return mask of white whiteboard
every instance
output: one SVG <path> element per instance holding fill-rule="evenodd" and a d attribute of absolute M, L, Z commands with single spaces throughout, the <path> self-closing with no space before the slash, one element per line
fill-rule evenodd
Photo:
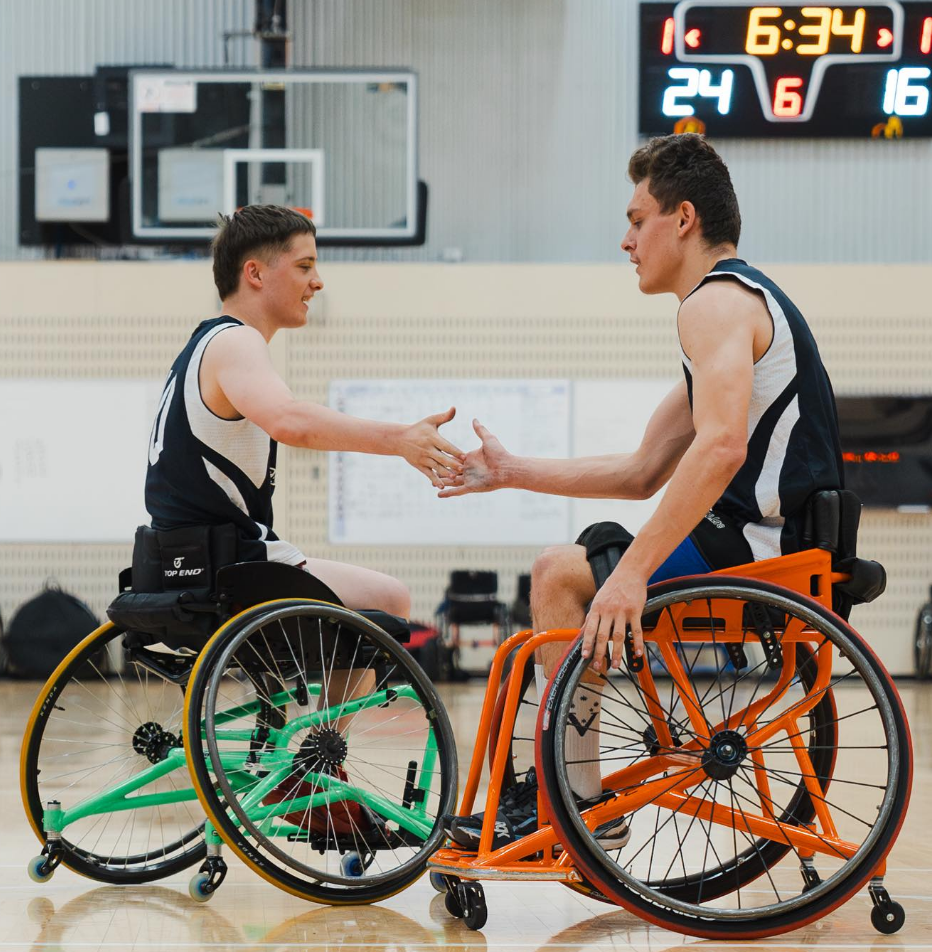
<path fill-rule="evenodd" d="M 163 382 L 142 381 L 18 379 L 0 381 L 0 542 L 131 542 L 137 525 L 149 522 L 144 505 L 144 485 L 147 461 L 147 439 Z"/>
<path fill-rule="evenodd" d="M 656 408 L 677 382 L 671 378 L 628 379 L 579 381 L 574 383 L 573 408 L 573 455 L 579 457 L 634 452 L 640 444 L 649 419 Z M 572 542 L 586 526 L 602 521 L 617 522 L 634 534 L 645 524 L 657 507 L 662 493 L 648 500 L 575 499 L 572 503 L 571 514 Z"/>
<path fill-rule="evenodd" d="M 336 452 L 330 456 L 329 503 L 329 536 L 332 543 L 399 545 L 548 545 L 566 541 L 569 533 L 569 501 L 561 498 L 511 490 L 441 499 L 426 478 L 399 458 Z M 470 423 L 474 417 L 490 429 L 510 452 L 524 456 L 566 458 L 570 444 L 570 386 L 567 380 L 337 380 L 330 383 L 329 406 L 351 415 L 375 420 L 412 423 L 456 405 L 457 417 L 441 429 L 442 435 L 466 452 L 480 445 Z"/>

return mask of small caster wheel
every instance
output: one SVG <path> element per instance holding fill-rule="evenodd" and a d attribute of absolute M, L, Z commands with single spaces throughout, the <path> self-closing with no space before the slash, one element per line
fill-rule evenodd
<path fill-rule="evenodd" d="M 30 859 L 27 865 L 27 871 L 29 876 L 34 882 L 41 883 L 49 881 L 54 874 L 55 870 L 54 865 L 50 868 L 48 864 L 48 858 L 44 855 L 40 855 Z"/>
<path fill-rule="evenodd" d="M 874 906 L 871 911 L 871 923 L 877 931 L 883 934 L 893 934 L 900 930 L 905 921 L 905 911 L 899 903 L 892 901 L 884 906 Z"/>
<path fill-rule="evenodd" d="M 429 882 L 432 888 L 437 892 L 442 894 L 447 892 L 447 887 L 442 874 L 433 871 L 429 873 Z"/>
<path fill-rule="evenodd" d="M 459 888 L 449 888 L 446 893 L 444 903 L 446 910 L 452 917 L 460 919 L 464 917 L 464 909 L 459 897 Z"/>
<path fill-rule="evenodd" d="M 354 852 L 349 852 L 342 855 L 340 864 L 342 873 L 345 877 L 359 878 L 363 876 L 365 872 L 365 868 L 358 853 Z"/>
<path fill-rule="evenodd" d="M 460 900 L 464 910 L 464 921 L 469 929 L 475 931 L 480 929 L 486 924 L 488 916 L 483 887 L 478 883 L 467 883 L 460 887 L 465 895 Z"/>
<path fill-rule="evenodd" d="M 188 887 L 189 894 L 191 898 L 200 903 L 204 903 L 210 900 L 214 893 L 213 889 L 209 888 L 210 878 L 208 873 L 199 872 L 193 876 L 189 882 Z"/>

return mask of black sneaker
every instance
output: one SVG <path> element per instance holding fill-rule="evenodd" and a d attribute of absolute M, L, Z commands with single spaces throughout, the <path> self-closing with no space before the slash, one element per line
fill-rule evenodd
<path fill-rule="evenodd" d="M 538 786 L 535 767 L 530 767 L 525 778 L 502 793 L 494 827 L 492 849 L 496 850 L 538 830 L 537 805 Z M 458 846 L 474 851 L 478 851 L 484 817 L 484 811 L 465 817 L 460 817 L 449 814 L 444 817 L 444 827 L 447 834 Z M 617 849 L 623 847 L 630 838 L 630 830 L 624 816 L 605 822 L 594 830 L 593 834 L 604 849 Z M 580 809 L 587 809 L 611 797 L 612 792 L 607 792 L 600 797 L 588 800 L 576 798 Z"/>

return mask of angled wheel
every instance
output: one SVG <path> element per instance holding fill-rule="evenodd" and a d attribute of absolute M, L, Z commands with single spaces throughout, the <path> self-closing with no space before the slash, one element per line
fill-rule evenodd
<path fill-rule="evenodd" d="M 549 814 L 561 840 L 581 872 L 612 900 L 667 928 L 712 939 L 777 935 L 827 914 L 863 886 L 892 845 L 901 824 L 910 792 L 912 757 L 908 730 L 899 697 L 881 664 L 847 623 L 815 602 L 765 582 L 717 577 L 652 587 L 645 615 L 648 666 L 637 677 L 626 668 L 583 688 L 600 695 L 599 750 L 604 802 L 581 812 L 569 787 L 564 744 L 586 665 L 576 644 L 566 655 L 541 712 L 538 763 Z M 624 815 L 632 832 L 622 849 L 604 849 L 593 830 Z M 721 660 L 739 647 L 753 660 L 739 670 Z M 712 663 L 700 665 L 693 646 L 708 645 Z"/>
<path fill-rule="evenodd" d="M 246 611 L 216 633 L 198 658 L 186 695 L 186 753 L 201 803 L 227 844 L 262 876 L 290 893 L 324 903 L 373 903 L 404 888 L 424 872 L 428 858 L 443 840 L 442 815 L 453 810 L 456 790 L 456 755 L 448 717 L 427 676 L 395 639 L 371 621 L 343 607 L 305 600 L 280 600 Z"/>
<path fill-rule="evenodd" d="M 153 666 L 146 666 L 147 649 L 126 656 L 122 672 L 109 674 L 104 659 L 122 656 L 124 631 L 108 623 L 86 637 L 61 663 L 44 686 L 30 716 L 23 741 L 20 766 L 22 798 L 30 823 L 43 843 L 43 809 L 47 801 L 60 801 L 67 824 L 62 831 L 62 863 L 76 872 L 112 884 L 143 883 L 171 875 L 204 858 L 203 812 L 197 806 L 181 748 L 183 683 L 194 659 L 171 653 L 160 654 Z M 123 810 L 121 800 L 139 795 L 155 797 L 147 806 Z"/>

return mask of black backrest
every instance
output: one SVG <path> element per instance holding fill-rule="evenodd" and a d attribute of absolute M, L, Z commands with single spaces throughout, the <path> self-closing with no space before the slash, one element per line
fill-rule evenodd
<path fill-rule="evenodd" d="M 832 564 L 833 570 L 851 575 L 849 581 L 835 584 L 832 593 L 834 611 L 847 620 L 854 605 L 874 600 L 885 590 L 886 574 L 881 563 L 857 558 L 857 539 L 862 505 L 855 493 L 845 490 L 830 490 L 813 494 L 807 502 L 803 538 L 803 545 L 833 552 Z"/>

